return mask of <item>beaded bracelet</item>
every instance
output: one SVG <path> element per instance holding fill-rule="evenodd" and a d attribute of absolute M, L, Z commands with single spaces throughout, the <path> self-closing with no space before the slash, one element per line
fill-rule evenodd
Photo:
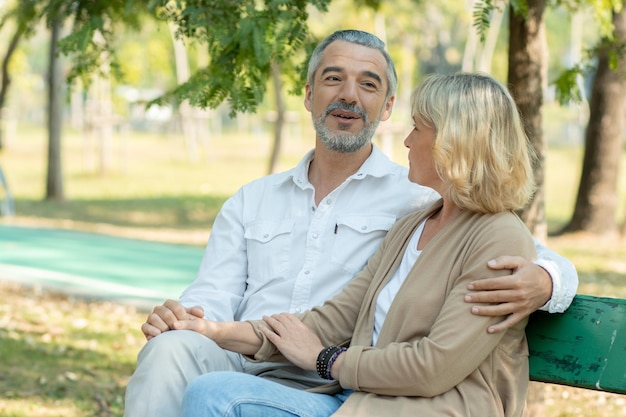
<path fill-rule="evenodd" d="M 327 367 L 327 379 L 332 380 L 331 373 L 331 369 L 334 363 L 340 354 L 348 350 L 347 349 L 346 347 L 342 347 L 335 352 L 334 352 L 330 359 L 329 359 Z"/>
<path fill-rule="evenodd" d="M 331 373 L 330 371 L 333 364 L 336 360 L 339 355 L 348 349 L 344 347 L 330 346 L 321 351 L 318 355 L 316 362 L 316 368 L 318 375 L 323 378 L 328 380 L 332 380 Z"/>

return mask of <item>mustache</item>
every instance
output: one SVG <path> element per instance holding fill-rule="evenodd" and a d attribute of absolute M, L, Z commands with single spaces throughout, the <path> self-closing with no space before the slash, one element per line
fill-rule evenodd
<path fill-rule="evenodd" d="M 332 102 L 327 108 L 325 114 L 326 118 L 332 111 L 337 110 L 343 110 L 351 112 L 358 114 L 362 118 L 364 122 L 368 122 L 366 112 L 361 108 L 354 104 L 350 104 L 343 102 Z"/>

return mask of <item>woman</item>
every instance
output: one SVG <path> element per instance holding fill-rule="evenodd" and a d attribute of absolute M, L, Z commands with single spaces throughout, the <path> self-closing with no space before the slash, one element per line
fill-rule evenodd
<path fill-rule="evenodd" d="M 488 334 L 484 329 L 503 318 L 468 315 L 464 298 L 469 281 L 509 273 L 488 269 L 483 260 L 514 252 L 531 259 L 535 256 L 531 234 L 513 211 L 525 206 L 534 189 L 530 153 L 515 104 L 505 87 L 487 75 L 461 73 L 431 76 L 412 93 L 412 113 L 414 128 L 404 141 L 409 151 L 409 180 L 436 190 L 443 198 L 428 209 L 405 216 L 395 225 L 362 272 L 336 297 L 303 315 L 279 314 L 254 322 L 219 323 L 204 321 L 201 331 L 225 348 L 252 356 L 256 360 L 290 361 L 306 370 L 316 370 L 323 377 L 332 381 L 318 393 L 297 390 L 260 378 L 232 372 L 209 373 L 193 381 L 186 391 L 182 416 L 392 416 L 522 416 L 528 381 L 527 349 L 523 322 L 502 333 Z"/>

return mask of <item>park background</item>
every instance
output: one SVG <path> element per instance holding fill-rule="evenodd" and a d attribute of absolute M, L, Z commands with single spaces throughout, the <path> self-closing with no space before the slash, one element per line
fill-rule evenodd
<path fill-rule="evenodd" d="M 212 109 L 190 109 L 194 132 L 184 131 L 183 106 L 161 105 L 146 109 L 145 103 L 177 85 L 181 81 L 175 67 L 176 53 L 169 26 L 149 16 L 142 16 L 140 29 L 116 28 L 116 47 L 124 79 L 94 77 L 88 89 L 66 84 L 63 103 L 62 149 L 63 199 L 46 199 L 49 132 L 47 125 L 46 77 L 50 32 L 43 23 L 19 45 L 11 62 L 12 85 L 2 111 L 0 164 L 15 204 L 13 214 L 0 217 L 0 225 L 33 228 L 40 231 L 64 229 L 201 248 L 207 240 L 213 219 L 223 202 L 243 184 L 268 173 L 274 144 L 275 98 L 270 91 L 253 112 L 232 117 L 227 103 Z M 144 343 L 139 327 L 146 315 L 146 308 L 94 297 L 79 297 L 41 283 L 25 283 L 5 271 L 0 280 L 3 301 L 0 307 L 0 416 L 122 416 L 124 387 L 134 367 L 136 354 Z M 556 234 L 572 216 L 581 173 L 585 130 L 589 112 L 587 102 L 559 105 L 552 85 L 546 85 L 542 127 L 548 144 L 545 179 L 548 246 L 570 259 L 577 267 L 581 281 L 579 293 L 626 298 L 626 245 L 623 235 L 580 233 Z M 338 28 L 357 28 L 387 35 L 390 51 L 399 64 L 400 91 L 407 93 L 427 72 L 459 70 L 467 53 L 468 36 L 472 31 L 472 9 L 463 0 L 430 5 L 400 0 L 375 12 L 358 2 L 337 0 L 325 14 L 311 9 L 310 31 L 320 37 Z M 575 63 L 598 38 L 599 30 L 588 10 L 573 14 L 556 6 L 546 12 L 546 28 L 550 48 L 548 79 L 553 81 L 560 71 Z M 625 397 L 546 385 L 543 413 L 548 416 L 626 416 Z M 314 143 L 309 114 L 304 111 L 301 94 L 284 96 L 287 115 L 280 151 L 272 171 L 291 168 Z M 382 124 L 374 141 L 397 163 L 408 164 L 402 142 L 411 125 L 407 107 L 400 100 L 390 121 Z M 486 69 L 499 79 L 506 80 L 506 24 L 501 27 Z M 623 225 L 626 205 L 626 174 L 622 168 L 615 193 L 619 202 L 615 220 Z M 185 46 L 192 73 L 205 58 L 197 44 L 189 42 Z M 393 55 L 399 34 L 415 48 L 414 59 Z M 8 44 L 7 24 L 0 32 L 1 45 Z M 178 284 L 181 289 L 194 278 L 192 274 Z M 5 203 L 9 196 L 2 188 L 0 197 Z M 582 83 L 590 89 L 590 75 Z M 626 159 L 626 152 L 622 151 L 621 167 Z M 94 264 L 94 270 L 108 267 Z M 0 7 L 11 7 L 7 0 Z"/>

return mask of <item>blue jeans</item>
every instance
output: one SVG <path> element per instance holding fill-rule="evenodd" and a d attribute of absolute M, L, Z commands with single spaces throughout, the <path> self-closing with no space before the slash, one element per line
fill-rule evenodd
<path fill-rule="evenodd" d="M 329 395 L 309 392 L 290 387 L 259 377 L 238 372 L 222 371 L 203 375 L 193 380 L 187 387 L 184 395 L 181 413 L 181 417 L 264 417 L 268 416 L 277 417 L 327 417 L 334 413 L 343 403 L 352 391 L 347 390 L 335 395 Z"/>

